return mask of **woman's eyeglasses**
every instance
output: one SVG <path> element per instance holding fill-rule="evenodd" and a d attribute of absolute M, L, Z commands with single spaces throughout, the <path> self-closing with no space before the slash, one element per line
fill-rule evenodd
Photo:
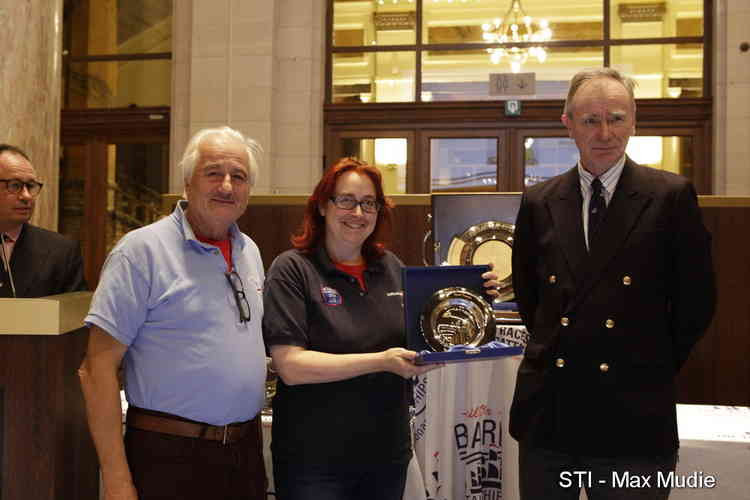
<path fill-rule="evenodd" d="M 330 198 L 336 207 L 345 210 L 353 210 L 358 204 L 364 213 L 377 213 L 381 207 L 381 203 L 374 199 L 367 198 L 359 201 L 354 197 L 350 195 L 338 195 Z"/>
<path fill-rule="evenodd" d="M 233 270 L 224 274 L 233 292 L 240 316 L 240 321 L 243 323 L 251 321 L 251 309 L 246 297 L 242 280 L 235 270 Z"/>

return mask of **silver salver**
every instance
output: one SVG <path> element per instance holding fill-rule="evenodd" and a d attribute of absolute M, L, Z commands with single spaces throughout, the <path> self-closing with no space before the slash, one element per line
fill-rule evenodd
<path fill-rule="evenodd" d="M 501 302 L 511 300 L 514 296 L 512 284 L 512 253 L 514 225 L 506 222 L 498 221 L 487 221 L 468 227 L 462 234 L 454 236 L 451 241 L 447 256 L 447 265 L 480 265 L 492 262 L 499 281 L 498 296 L 495 300 Z"/>
<path fill-rule="evenodd" d="M 427 301 L 420 317 L 420 326 L 421 332 L 428 346 L 435 351 L 445 351 L 456 345 L 464 344 L 470 347 L 476 347 L 494 340 L 496 333 L 495 321 L 492 308 L 482 297 L 468 289 L 461 287 L 448 287 L 437 291 Z"/>

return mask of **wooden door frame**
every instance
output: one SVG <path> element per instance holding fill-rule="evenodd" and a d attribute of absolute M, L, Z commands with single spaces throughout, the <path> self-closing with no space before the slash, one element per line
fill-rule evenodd
<path fill-rule="evenodd" d="M 106 172 L 107 158 L 107 145 L 112 144 L 162 144 L 169 145 L 170 131 L 170 107 L 152 108 L 98 109 L 63 110 L 61 114 L 61 146 L 85 146 L 86 154 L 84 189 L 84 223 L 82 227 L 84 263 L 84 273 L 89 286 L 92 290 L 97 285 L 101 268 L 106 257 L 106 224 L 107 178 Z"/>
<path fill-rule="evenodd" d="M 444 139 L 457 138 L 476 139 L 485 138 L 497 140 L 496 153 L 497 162 L 496 167 L 497 184 L 496 191 L 510 191 L 510 181 L 512 177 L 512 169 L 510 149 L 512 145 L 511 141 L 511 130 L 506 128 L 487 127 L 483 128 L 460 129 L 452 128 L 435 128 L 421 129 L 417 131 L 417 141 L 419 145 L 417 161 L 419 166 L 418 171 L 420 182 L 417 186 L 417 193 L 431 193 L 431 170 L 430 143 L 431 139 Z M 504 164 L 508 168 L 503 168 Z"/>
<path fill-rule="evenodd" d="M 375 139 L 390 138 L 407 139 L 407 146 L 406 183 L 407 193 L 412 193 L 419 181 L 416 177 L 417 170 L 415 160 L 415 135 L 414 131 L 408 130 L 399 130 L 395 129 L 385 130 L 374 129 L 370 130 L 340 130 L 334 129 L 327 135 L 328 144 L 327 149 L 330 153 L 331 158 L 326 158 L 326 163 L 324 169 L 332 165 L 344 155 L 341 145 L 343 139 Z"/>

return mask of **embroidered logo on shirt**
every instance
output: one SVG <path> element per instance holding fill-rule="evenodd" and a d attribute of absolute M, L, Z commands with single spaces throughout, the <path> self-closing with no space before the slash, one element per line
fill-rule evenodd
<path fill-rule="evenodd" d="M 326 305 L 335 306 L 341 305 L 343 301 L 341 294 L 336 290 L 330 287 L 322 286 L 320 290 L 323 301 Z"/>

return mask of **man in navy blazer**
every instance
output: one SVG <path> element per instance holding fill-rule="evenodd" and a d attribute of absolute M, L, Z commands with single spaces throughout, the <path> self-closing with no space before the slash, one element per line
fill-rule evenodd
<path fill-rule="evenodd" d="M 0 143 L 0 297 L 31 298 L 87 289 L 83 274 L 81 253 L 77 243 L 57 233 L 34 226 L 28 223 L 33 213 L 36 200 L 42 187 L 27 154 L 18 147 Z"/>
<path fill-rule="evenodd" d="M 527 189 L 522 200 L 514 233 L 513 280 L 519 309 L 530 335 L 518 376 L 510 417 L 510 434 L 518 440 L 521 499 L 577 499 L 583 486 L 591 499 L 667 499 L 679 447 L 676 418 L 676 375 L 714 316 L 715 288 L 710 237 L 701 220 L 695 190 L 688 180 L 675 174 L 639 166 L 625 156 L 625 147 L 635 131 L 634 81 L 609 68 L 580 72 L 572 79 L 562 120 L 581 153 L 578 165 L 566 173 Z"/>

